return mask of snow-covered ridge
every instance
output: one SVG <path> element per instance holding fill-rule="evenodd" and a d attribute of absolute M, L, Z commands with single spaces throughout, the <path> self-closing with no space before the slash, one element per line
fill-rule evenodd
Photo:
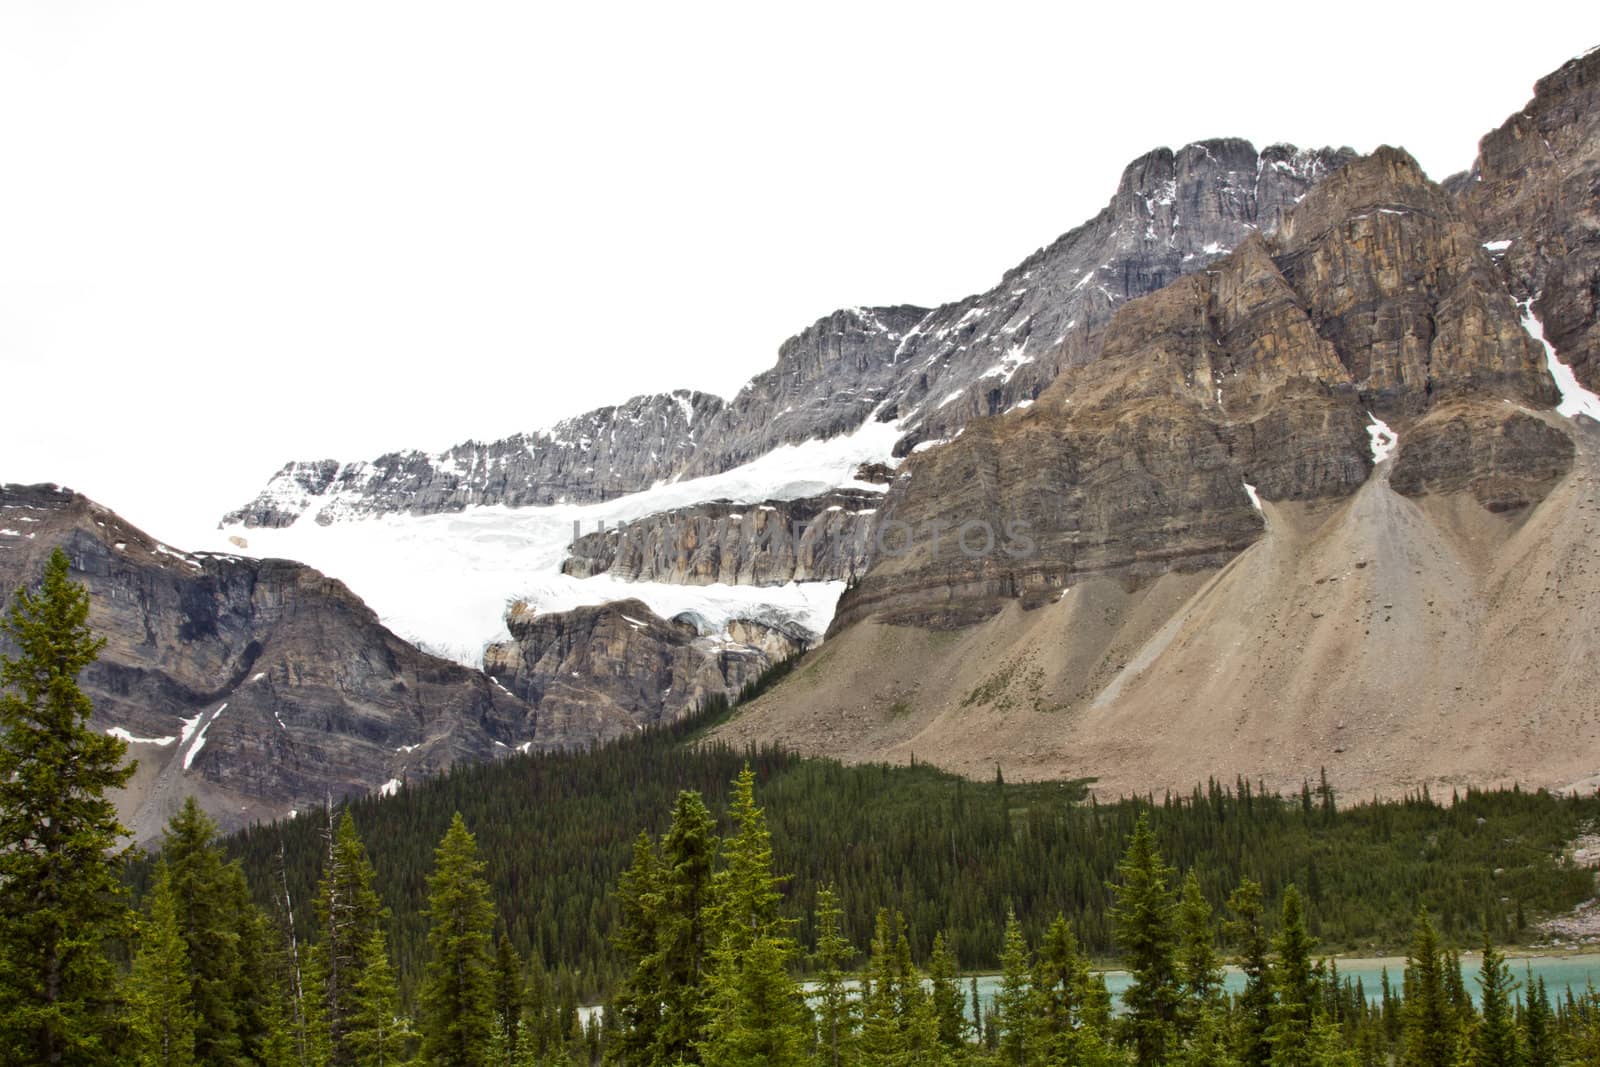
<path fill-rule="evenodd" d="M 297 559 L 347 583 L 394 632 L 426 649 L 471 666 L 480 666 L 485 645 L 510 639 L 503 620 L 508 604 L 521 599 L 539 613 L 569 610 L 633 597 L 664 617 L 693 611 L 713 634 L 724 631 L 730 619 L 744 617 L 796 622 L 820 634 L 827 629 L 844 582 L 811 582 L 772 587 L 625 582 L 607 575 L 579 579 L 559 572 L 573 535 L 716 499 L 756 505 L 765 500 L 799 499 L 842 486 L 881 492 L 884 486 L 858 481 L 855 476 L 862 463 L 895 464 L 890 454 L 902 427 L 870 419 L 853 434 L 779 447 L 747 464 L 716 475 L 659 484 L 605 503 L 514 508 L 497 505 L 433 515 L 400 514 L 319 525 L 311 511 L 283 529 L 226 527 L 213 536 L 224 542 L 232 535 L 247 539 L 250 553 Z"/>

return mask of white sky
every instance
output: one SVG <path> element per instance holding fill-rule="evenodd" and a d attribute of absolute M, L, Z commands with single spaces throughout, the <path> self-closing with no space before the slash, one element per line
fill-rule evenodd
<path fill-rule="evenodd" d="M 1526 102 L 1534 80 L 1600 40 L 1600 19 L 1590 4 L 1517 2 L 1514 24 L 1433 4 L 1220 5 L 848 3 L 734 4 L 295 2 L 9 0 L 0 7 L 0 481 L 60 481 L 85 491 L 162 538 L 190 542 L 291 458 L 366 458 L 386 450 L 494 438 L 642 392 L 689 386 L 726 394 L 772 361 L 781 340 L 836 307 L 867 303 L 938 303 L 989 287 L 1007 267 L 1104 206 L 1126 161 L 1153 147 L 1224 135 L 1301 144 L 1405 145 L 1436 179 L 1470 164 L 1477 139 Z"/>

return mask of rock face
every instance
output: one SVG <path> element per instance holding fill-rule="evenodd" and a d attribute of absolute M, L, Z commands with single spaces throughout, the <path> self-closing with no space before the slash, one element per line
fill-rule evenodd
<path fill-rule="evenodd" d="M 121 806 L 125 821 L 141 840 L 151 838 L 186 796 L 194 794 L 229 828 L 343 795 L 363 793 L 394 779 L 434 773 L 457 761 L 490 758 L 501 746 L 547 740 L 532 706 L 493 685 L 482 673 L 421 653 L 389 632 L 343 584 L 295 562 L 190 554 L 162 544 L 80 495 L 45 486 L 0 486 L 0 585 L 8 602 L 16 587 L 36 582 L 49 552 L 60 546 L 72 560 L 73 578 L 87 585 L 91 601 L 90 625 L 108 644 L 81 681 L 96 706 L 93 725 L 147 740 L 129 745 L 141 767 Z"/>
<path fill-rule="evenodd" d="M 440 454 L 393 453 L 368 462 L 290 462 L 250 504 L 224 517 L 223 525 L 284 526 L 309 513 L 320 523 L 398 512 L 426 514 L 485 504 L 521 506 L 605 500 L 667 479 L 723 472 L 786 444 L 830 437 L 859 428 L 869 418 L 899 422 L 906 430 L 900 454 L 919 443 L 951 437 L 973 418 L 991 416 L 1032 401 L 1063 367 L 1090 362 L 1098 353 L 1099 333 L 1119 306 L 1210 264 L 1257 233 L 1273 231 L 1288 208 L 1354 156 L 1348 149 L 1301 150 L 1277 144 L 1260 152 L 1243 140 L 1225 139 L 1154 151 L 1128 165 L 1111 202 L 1098 216 L 1027 258 L 989 291 L 932 310 L 905 305 L 837 310 L 782 344 L 774 367 L 751 380 L 732 401 L 686 391 L 641 397 L 560 423 L 552 430 L 489 443 L 468 442 Z"/>
<path fill-rule="evenodd" d="M 1510 425 L 1510 434 L 1429 430 L 1455 447 L 1421 447 L 1407 460 L 1401 487 L 1474 483 L 1501 505 L 1537 500 L 1570 464 L 1571 444 L 1558 432 L 1503 420 L 1503 402 L 1546 408 L 1557 400 L 1553 382 L 1473 229 L 1403 151 L 1384 149 L 1340 169 L 1289 210 L 1274 237 L 1253 236 L 1228 257 L 1120 310 L 1106 330 L 1100 360 L 1064 372 L 1031 409 L 973 423 L 958 440 L 913 459 L 884 504 L 884 526 L 909 531 L 909 550 L 878 561 L 841 603 L 834 631 L 874 614 L 888 621 L 961 626 L 996 612 L 1007 597 L 1039 604 L 1087 574 L 1113 574 L 1137 582 L 1165 572 L 1217 567 L 1261 536 L 1262 523 L 1244 486 L 1268 500 L 1347 496 L 1365 481 L 1372 466 L 1368 427 L 1373 414 L 1393 421 L 1404 440 L 1413 418 L 1452 402 L 1457 430 Z M 971 523 L 1029 534 L 1022 549 L 969 553 L 954 539 L 919 535 Z"/>
<path fill-rule="evenodd" d="M 871 545 L 871 520 L 882 498 L 880 493 L 843 489 L 814 497 L 752 505 L 716 501 L 658 514 L 620 527 L 585 534 L 572 544 L 562 572 L 583 578 L 606 572 L 625 580 L 700 585 L 712 584 L 779 585 L 793 581 L 848 580 L 865 571 Z"/>
<path fill-rule="evenodd" d="M 562 613 L 534 614 L 521 604 L 512 606 L 506 621 L 514 640 L 487 649 L 484 669 L 511 692 L 537 707 L 552 731 L 577 737 L 612 735 L 625 728 L 673 721 L 712 696 L 734 697 L 769 666 L 810 646 L 815 636 L 754 620 L 736 620 L 730 628 L 733 640 L 702 636 L 692 619 L 661 619 L 639 600 L 626 600 Z"/>
<path fill-rule="evenodd" d="M 1472 171 L 1449 181 L 1464 211 L 1496 253 L 1509 286 L 1519 301 L 1532 300 L 1548 339 L 1586 387 L 1600 390 L 1600 217 L 1595 208 L 1600 196 L 1600 48 L 1574 59 L 1538 82 L 1531 103 L 1482 140 Z"/>

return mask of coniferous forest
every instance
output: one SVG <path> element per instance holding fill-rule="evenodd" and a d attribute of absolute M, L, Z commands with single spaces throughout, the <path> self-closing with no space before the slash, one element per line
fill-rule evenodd
<path fill-rule="evenodd" d="M 92 709 L 74 681 L 100 647 L 87 625 L 87 597 L 57 552 L 37 592 L 18 595 L 3 626 L 15 653 L 0 660 L 0 1052 L 5 1064 L 401 1065 L 578 1064 L 908 1064 L 1527 1065 L 1600 1063 L 1600 992 L 1551 994 L 1507 963 L 1499 946 L 1593 893 L 1593 872 L 1563 862 L 1563 847 L 1600 816 L 1600 801 L 1509 790 L 1358 804 L 1322 780 L 1284 798 L 1240 782 L 1199 787 L 1191 795 L 1095 804 L 1078 785 L 964 781 L 924 767 L 846 767 L 771 750 L 736 752 L 699 740 L 707 718 L 594 749 L 510 759 L 224 839 L 190 800 L 149 857 L 133 854 L 106 793 L 126 780 L 123 743 L 88 729 Z M 1376 989 L 1340 979 L 1335 951 L 1401 949 L 1407 960 Z M 1115 1005 L 1100 967 L 1122 967 L 1130 981 Z M 998 994 L 980 998 L 974 971 L 999 971 Z M 1243 988 L 1224 993 L 1224 962 L 1243 972 Z M 1483 950 L 1476 966 L 1462 966 L 1462 946 Z"/>

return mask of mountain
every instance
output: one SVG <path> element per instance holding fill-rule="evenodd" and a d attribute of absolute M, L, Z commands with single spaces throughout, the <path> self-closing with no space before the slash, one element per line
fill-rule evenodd
<path fill-rule="evenodd" d="M 1094 776 L 1105 793 L 1177 787 L 1238 774 L 1288 788 L 1320 772 L 1358 794 L 1494 781 L 1589 787 L 1600 772 L 1592 650 L 1599 639 L 1600 569 L 1595 566 L 1600 399 L 1582 389 L 1583 367 L 1566 368 L 1564 342 L 1582 359 L 1593 335 L 1596 308 L 1584 293 L 1600 186 L 1595 180 L 1597 52 L 1540 81 L 1531 105 L 1484 141 L 1473 172 L 1438 187 L 1395 148 L 1347 163 L 1288 211 L 1276 233 L 1254 238 L 1204 271 L 1121 307 L 1105 332 L 1100 360 L 1065 371 L 1028 410 L 969 423 L 960 439 L 908 461 L 882 505 L 879 527 L 955 531 L 971 521 L 1026 530 L 1032 552 L 965 554 L 953 538 L 914 537 L 904 552 L 881 555 L 840 603 L 826 644 L 785 684 L 747 708 L 723 733 L 854 758 L 919 758 L 977 775 L 1002 764 L 1008 776 Z"/>
<path fill-rule="evenodd" d="M 720 474 L 778 448 L 850 433 L 872 418 L 900 426 L 899 455 L 920 441 L 950 437 L 972 418 L 996 413 L 1032 399 L 1065 366 L 1092 358 L 1098 333 L 1119 305 L 1206 265 L 1259 231 L 1272 231 L 1287 208 L 1355 154 L 1347 149 L 1301 150 L 1278 144 L 1259 152 L 1246 141 L 1225 139 L 1154 151 L 1127 165 L 1112 201 L 1099 215 L 1027 258 L 987 292 L 931 310 L 906 305 L 838 310 L 781 344 L 775 366 L 752 379 L 731 402 L 689 391 L 643 396 L 561 422 L 554 428 L 485 444 L 470 441 L 433 456 L 410 450 L 359 462 L 300 461 L 287 464 L 254 500 L 224 517 L 223 525 L 282 528 L 309 514 L 319 524 L 392 513 L 429 514 L 486 505 L 517 507 L 599 502 L 646 489 L 660 481 Z"/>

